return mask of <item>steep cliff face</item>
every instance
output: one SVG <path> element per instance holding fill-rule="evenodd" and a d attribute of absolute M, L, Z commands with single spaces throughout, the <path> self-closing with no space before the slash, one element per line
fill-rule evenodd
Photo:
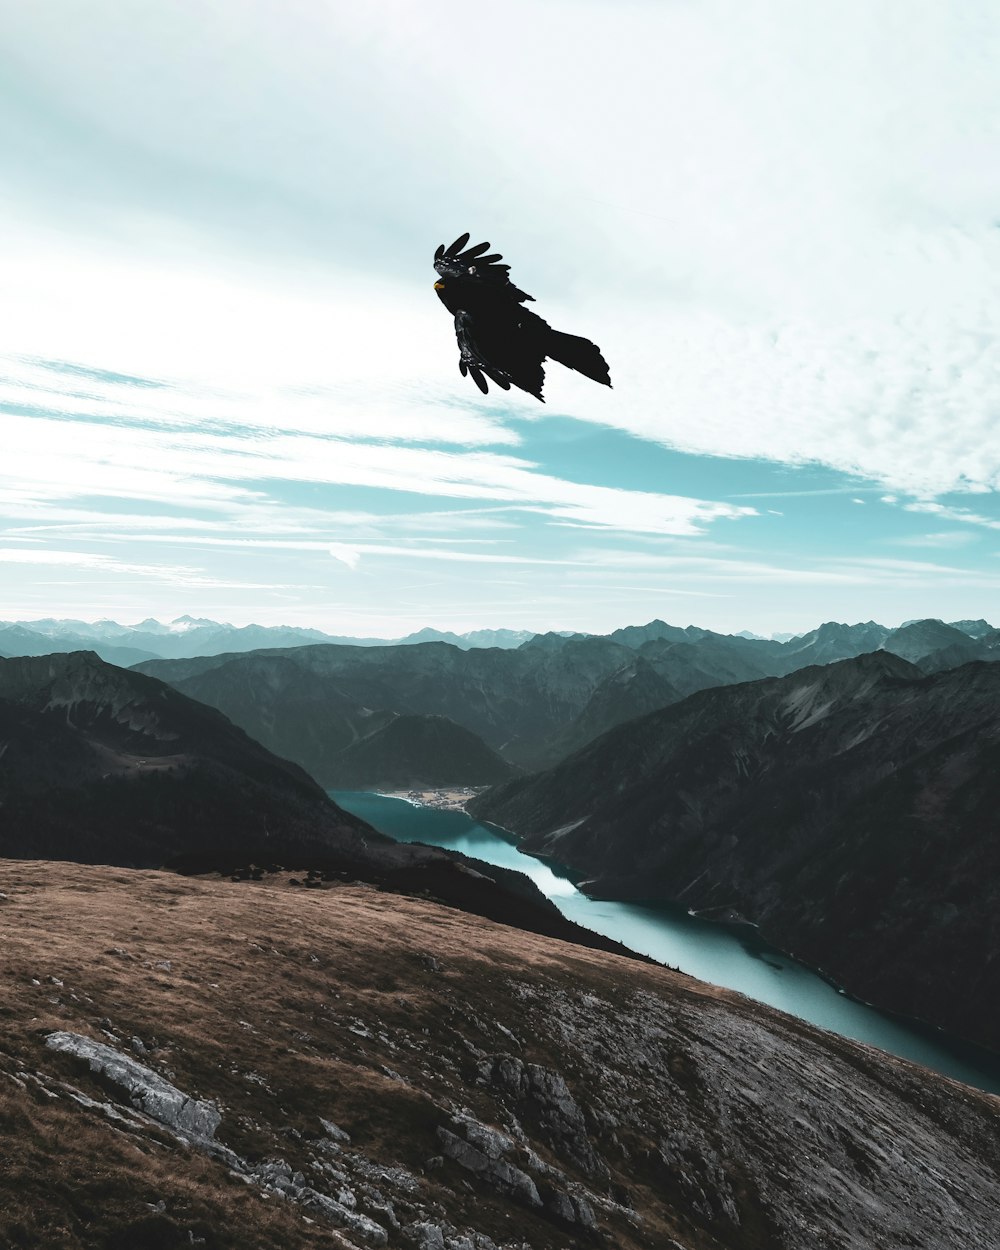
<path fill-rule="evenodd" d="M 592 1246 L 636 1250 L 870 1250 L 874 1247 L 980 1250 L 995 1243 L 999 1100 L 675 973 L 467 918 L 420 898 L 395 898 L 355 884 L 313 889 L 75 866 L 1 863 L 4 1008 L 0 1016 L 0 1123 L 19 1149 L 0 1152 L 0 1243 L 30 1250 L 131 1250 L 200 1244 L 221 1250 L 386 1246 L 406 1250 L 552 1250 Z"/>
<path fill-rule="evenodd" d="M 1000 841 L 995 837 L 1000 798 L 1000 667 L 978 663 L 928 677 L 886 651 L 781 678 L 708 691 L 611 732 L 548 772 L 499 786 L 470 803 L 470 812 L 518 833 L 524 849 L 557 859 L 590 879 L 589 890 L 636 898 L 668 898 L 715 916 L 743 916 L 776 944 L 825 971 L 860 997 L 1000 1049 Z"/>

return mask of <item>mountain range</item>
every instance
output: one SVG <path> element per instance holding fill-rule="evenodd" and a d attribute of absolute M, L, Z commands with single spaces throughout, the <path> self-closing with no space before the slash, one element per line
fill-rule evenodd
<path fill-rule="evenodd" d="M 40 655 L 58 651 L 92 649 L 109 662 L 127 666 L 152 658 L 183 658 L 321 643 L 358 646 L 399 646 L 439 641 L 464 649 L 489 648 L 514 649 L 540 636 L 528 630 L 481 629 L 459 634 L 427 627 L 397 639 L 329 635 L 321 630 L 295 626 L 234 626 L 184 614 L 166 625 L 151 617 L 128 627 L 109 619 L 95 622 L 54 618 L 0 623 L 0 656 Z M 725 636 L 696 626 L 676 627 L 657 620 L 643 626 L 627 626 L 606 636 L 636 650 L 646 641 L 694 642 L 711 638 L 728 640 L 736 648 L 741 640 L 761 645 L 742 653 L 756 658 L 757 665 L 770 669 L 766 656 L 793 655 L 800 649 L 812 650 L 812 661 L 823 660 L 822 650 L 832 651 L 828 658 L 843 658 L 885 645 L 898 631 L 872 622 L 851 626 L 829 623 L 802 635 L 783 634 L 769 641 L 747 631 Z M 936 649 L 962 644 L 966 639 L 986 640 L 987 648 L 997 646 L 997 630 L 982 619 L 933 624 L 943 627 Z M 547 637 L 580 639 L 591 635 L 564 631 Z M 928 622 L 906 622 L 902 629 Z M 967 659 L 989 657 L 969 654 Z"/>
<path fill-rule="evenodd" d="M 669 900 L 715 919 L 752 923 L 772 943 L 823 971 L 855 995 L 887 1009 L 918 1017 L 1000 1050 L 1000 848 L 994 825 L 1000 805 L 1000 665 L 977 662 L 930 674 L 885 649 L 776 678 L 707 689 L 608 732 L 549 770 L 510 781 L 471 800 L 467 810 L 516 834 L 524 850 L 570 867 L 597 896 Z"/>
<path fill-rule="evenodd" d="M 673 626 L 657 621 L 604 636 L 536 635 L 514 649 L 485 648 L 463 649 L 441 642 L 365 647 L 322 644 L 141 663 L 137 668 L 220 710 L 274 752 L 296 761 L 328 788 L 342 784 L 344 765 L 340 754 L 399 715 L 445 717 L 483 741 L 475 759 L 489 749 L 517 768 L 533 770 L 551 765 L 614 726 L 707 688 L 760 679 L 873 651 L 902 655 L 932 672 L 976 659 L 1000 660 L 1000 634 L 984 623 L 978 638 L 938 621 L 919 621 L 893 631 L 872 622 L 854 625 L 829 623 L 785 643 Z M 461 761 L 472 755 L 440 750 L 435 771 L 450 770 L 451 784 L 481 785 L 479 764 L 466 770 Z"/>
<path fill-rule="evenodd" d="M 108 619 L 90 623 L 78 620 L 46 618 L 32 621 L 0 622 L 0 658 L 90 649 L 107 661 L 126 667 L 151 658 L 177 658 L 317 643 L 334 643 L 358 646 L 408 645 L 429 641 L 444 641 L 461 648 L 482 647 L 516 647 L 533 636 L 529 630 L 474 630 L 462 635 L 426 628 L 396 640 L 332 636 L 316 629 L 291 626 L 268 626 L 250 625 L 242 627 L 184 615 L 164 625 L 151 617 L 129 627 Z"/>

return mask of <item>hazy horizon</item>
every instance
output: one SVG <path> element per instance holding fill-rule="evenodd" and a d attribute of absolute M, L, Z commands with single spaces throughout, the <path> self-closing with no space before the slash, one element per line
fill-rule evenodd
<path fill-rule="evenodd" d="M 803 632 L 823 621 L 1000 618 L 1000 161 L 1000 10 L 982 0 L 963 5 L 846 2 L 834 8 L 725 0 L 658 5 L 600 0 L 515 1 L 498 14 L 434 0 L 418 9 L 393 0 L 359 6 L 273 6 L 262 0 L 191 0 L 122 17 L 110 0 L 12 8 L 3 29 L 0 350 L 0 613 L 4 619 L 175 617 L 178 598 L 194 617 L 320 628 L 335 635 L 400 637 L 422 627 L 609 630 L 657 618 L 729 632 Z M 480 393 L 459 375 L 453 326 L 433 294 L 433 249 L 466 231 L 501 251 L 547 321 L 598 342 L 611 366 L 612 391 L 552 364 L 543 406 L 524 394 Z"/>
<path fill-rule="evenodd" d="M 110 617 L 87 621 L 77 617 L 0 618 L 0 627 L 15 624 L 26 627 L 38 623 L 74 624 L 87 626 L 112 625 L 128 630 L 134 630 L 152 620 L 161 628 L 167 628 L 186 618 L 194 622 L 187 628 L 194 628 L 202 623 L 237 629 L 251 627 L 312 629 L 334 637 L 383 637 L 388 643 L 427 630 L 463 636 L 479 632 L 502 632 L 542 634 L 548 632 L 569 632 L 585 634 L 608 634 L 629 626 L 644 626 L 656 620 L 681 628 L 692 627 L 710 629 L 703 621 L 656 617 L 645 620 L 623 621 L 604 631 L 591 631 L 569 625 L 548 630 L 504 624 L 477 625 L 455 628 L 430 622 L 396 634 L 378 635 L 347 634 L 343 631 L 316 624 L 291 625 L 286 621 L 265 622 L 260 620 L 214 620 L 210 618 L 196 618 L 190 613 L 180 613 L 175 617 L 160 620 L 152 616 L 138 621 L 125 621 Z M 920 620 L 935 619 L 945 623 L 985 619 L 996 627 L 995 623 L 983 617 L 947 617 L 939 615 L 933 618 L 921 617 L 897 621 L 870 618 L 847 621 L 831 618 L 816 621 L 802 629 L 775 630 L 768 634 L 760 634 L 745 627 L 712 631 L 727 634 L 751 633 L 766 640 L 776 637 L 797 637 L 809 633 L 825 624 L 835 623 L 849 626 L 874 622 L 889 629 L 897 629 Z M 182 634 L 188 629 L 179 629 L 171 633 Z"/>

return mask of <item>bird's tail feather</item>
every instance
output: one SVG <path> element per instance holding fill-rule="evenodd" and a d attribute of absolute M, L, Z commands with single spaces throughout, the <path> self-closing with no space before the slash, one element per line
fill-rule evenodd
<path fill-rule="evenodd" d="M 593 380 L 611 387 L 609 368 L 597 346 L 584 338 L 550 330 L 545 342 L 545 352 L 548 357 L 569 368 L 582 373 Z"/>

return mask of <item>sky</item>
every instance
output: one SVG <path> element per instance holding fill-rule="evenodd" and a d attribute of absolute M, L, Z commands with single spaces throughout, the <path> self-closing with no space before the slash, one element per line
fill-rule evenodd
<path fill-rule="evenodd" d="M 125 8 L 112 0 L 3 3 L 0 47 L 0 619 L 194 617 L 318 627 L 334 634 L 397 637 L 420 627 L 608 630 L 656 618 L 728 631 L 801 632 L 823 621 L 1000 618 L 1000 8 L 989 0 L 511 0 L 502 7 L 388 0 L 186 0 Z M 466 231 L 500 251 L 546 321 L 599 343 L 612 371 L 612 391 L 551 364 L 542 405 L 529 395 L 480 392 L 458 373 L 453 325 L 433 293 L 433 249 Z"/>

